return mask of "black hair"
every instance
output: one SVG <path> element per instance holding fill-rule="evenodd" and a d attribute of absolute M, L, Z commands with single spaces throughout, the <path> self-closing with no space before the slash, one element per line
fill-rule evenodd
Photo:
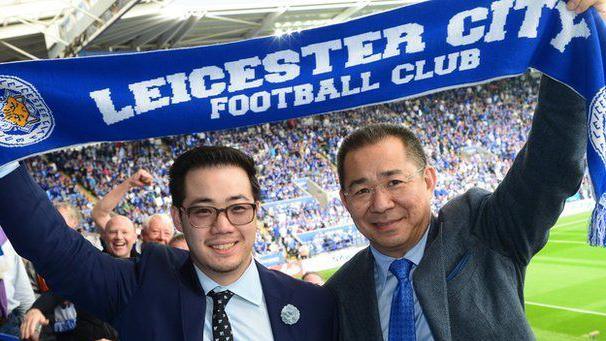
<path fill-rule="evenodd" d="M 185 177 L 189 171 L 201 168 L 206 168 L 220 166 L 235 166 L 241 168 L 247 173 L 251 186 L 253 197 L 256 202 L 260 199 L 260 186 L 256 174 L 254 159 L 241 151 L 234 148 L 223 146 L 201 146 L 188 150 L 179 156 L 171 167 L 169 174 L 169 187 L 172 199 L 173 206 L 177 207 L 181 207 L 185 198 Z"/>
<path fill-rule="evenodd" d="M 339 148 L 337 159 L 337 169 L 341 190 L 345 190 L 344 177 L 345 177 L 344 162 L 348 153 L 355 151 L 363 147 L 377 143 L 389 137 L 394 137 L 399 139 L 404 146 L 409 158 L 413 160 L 419 167 L 423 167 L 427 165 L 427 158 L 420 141 L 414 133 L 406 127 L 390 124 L 374 124 L 356 130 L 345 138 Z"/>

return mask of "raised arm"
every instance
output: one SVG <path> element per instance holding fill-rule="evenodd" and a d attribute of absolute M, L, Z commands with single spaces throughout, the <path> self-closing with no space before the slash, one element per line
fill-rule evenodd
<path fill-rule="evenodd" d="M 492 248 L 507 256 L 514 258 L 519 264 L 526 265 L 532 256 L 544 246 L 547 240 L 549 229 L 554 225 L 562 210 L 566 199 L 576 193 L 580 185 L 584 171 L 584 158 L 587 141 L 586 117 L 584 100 L 568 87 L 543 75 L 540 87 L 538 106 L 535 111 L 531 130 L 527 142 L 517 156 L 507 175 L 492 195 L 486 197 L 473 227 L 474 233 Z"/>
<path fill-rule="evenodd" d="M 30 260 L 45 279 L 54 292 L 74 302 L 79 306 L 106 321 L 111 321 L 123 308 L 137 286 L 134 261 L 119 260 L 103 254 L 78 233 L 68 227 L 62 217 L 53 206 L 42 189 L 34 181 L 22 166 L 0 179 L 0 224 L 17 253 Z"/>
<path fill-rule="evenodd" d="M 96 203 L 92 211 L 92 217 L 99 231 L 102 232 L 105 230 L 105 226 L 111 217 L 111 213 L 129 191 L 131 189 L 135 187 L 143 187 L 152 184 L 153 178 L 150 173 L 143 169 L 141 169 L 126 180 L 115 187 Z"/>

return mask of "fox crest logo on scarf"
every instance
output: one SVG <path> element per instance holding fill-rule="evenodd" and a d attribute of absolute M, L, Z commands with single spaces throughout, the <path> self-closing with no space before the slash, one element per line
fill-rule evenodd
<path fill-rule="evenodd" d="M 589 131 L 590 142 L 604 164 L 606 165 L 606 135 L 605 137 L 606 129 L 606 87 L 603 87 L 596 95 L 592 101 L 590 108 Z"/>
<path fill-rule="evenodd" d="M 0 146 L 9 147 L 21 147 L 37 143 L 47 138 L 51 133 L 54 127 L 54 119 L 50 110 L 34 87 L 30 84 L 16 77 L 0 75 Z"/>

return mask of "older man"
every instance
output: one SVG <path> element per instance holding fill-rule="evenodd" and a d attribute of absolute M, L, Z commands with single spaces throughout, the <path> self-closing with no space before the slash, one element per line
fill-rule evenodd
<path fill-rule="evenodd" d="M 437 181 L 436 169 L 429 165 L 419 139 L 405 127 L 384 124 L 365 127 L 355 131 L 342 142 L 338 155 L 338 170 L 341 187 L 341 198 L 360 232 L 370 240 L 370 246 L 356 255 L 329 280 L 327 286 L 337 293 L 339 300 L 341 340 L 533 340 L 534 336 L 525 316 L 523 294 L 525 271 L 531 259 L 546 243 L 549 231 L 562 211 L 565 200 L 579 189 L 583 173 L 583 162 L 587 139 L 584 101 L 572 90 L 544 76 L 540 88 L 539 100 L 528 141 L 517 157 L 506 177 L 493 193 L 475 188 L 451 200 L 434 216 L 431 211 L 431 201 Z"/>
<path fill-rule="evenodd" d="M 143 222 L 143 226 L 141 234 L 142 239 L 144 243 L 157 243 L 167 245 L 173 236 L 174 234 L 174 226 L 172 220 L 170 216 L 166 214 L 154 214 L 145 221 Z"/>
<path fill-rule="evenodd" d="M 136 240 L 136 231 L 133 222 L 127 217 L 121 215 L 117 215 L 110 218 L 105 227 L 103 234 L 103 239 L 105 243 L 107 252 L 113 256 L 119 258 L 127 258 L 131 256 L 136 256 L 136 251 L 132 250 Z"/>
<path fill-rule="evenodd" d="M 58 202 L 54 204 L 59 213 L 61 214 L 65 221 L 68 226 L 73 229 L 77 229 L 80 224 L 82 217 L 81 212 L 77 208 L 70 204 L 66 202 Z"/>
<path fill-rule="evenodd" d="M 524 314 L 524 282 L 526 269 L 532 257 L 546 244 L 549 232 L 562 210 L 566 199 L 578 190 L 583 174 L 584 158 L 587 141 L 585 103 L 575 92 L 544 75 L 541 83 L 538 104 L 527 143 L 517 156 L 509 172 L 493 193 L 474 188 L 448 202 L 434 216 L 431 211 L 431 202 L 437 181 L 437 171 L 429 164 L 419 139 L 409 130 L 401 126 L 375 125 L 358 129 L 345 138 L 338 151 L 338 171 L 341 188 L 341 198 L 360 232 L 370 240 L 370 247 L 358 253 L 326 283 L 338 296 L 341 340 L 533 340 L 534 336 Z M 567 7 L 580 13 L 593 4 L 606 17 L 606 0 L 570 0 Z"/>
<path fill-rule="evenodd" d="M 189 248 L 185 239 L 184 235 L 181 233 L 174 235 L 171 239 L 168 245 L 172 247 L 178 248 L 189 252 Z"/>

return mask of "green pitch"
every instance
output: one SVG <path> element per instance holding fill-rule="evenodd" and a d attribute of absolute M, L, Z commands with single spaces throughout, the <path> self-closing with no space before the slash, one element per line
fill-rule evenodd
<path fill-rule="evenodd" d="M 590 332 L 598 332 L 597 340 L 606 340 L 606 249 L 590 247 L 586 244 L 588 214 L 581 214 L 560 219 L 550 234 L 549 242 L 543 250 L 533 258 L 527 272 L 525 294 L 527 316 L 539 341 L 588 340 Z M 337 269 L 332 269 L 320 273 L 326 278 L 330 277 Z"/>

